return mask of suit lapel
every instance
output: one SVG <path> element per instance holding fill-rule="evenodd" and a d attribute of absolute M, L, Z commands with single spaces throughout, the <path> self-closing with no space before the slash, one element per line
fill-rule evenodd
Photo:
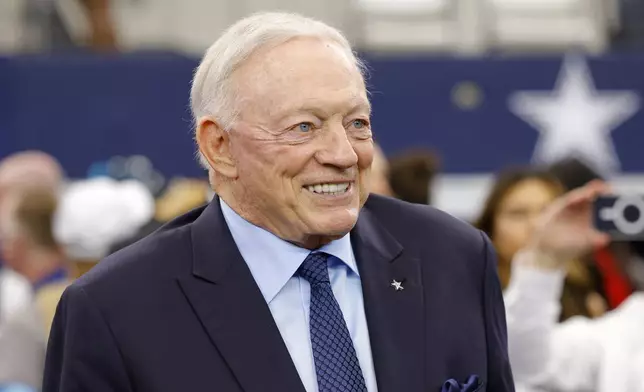
<path fill-rule="evenodd" d="M 267 387 L 276 391 L 305 391 L 300 378 L 266 303 L 248 268 L 234 242 L 221 212 L 218 199 L 216 197 L 192 226 L 193 275 L 179 278 L 180 286 L 214 345 L 224 358 L 244 391 L 249 392 L 265 391 Z"/>
<path fill-rule="evenodd" d="M 425 360 L 425 351 L 423 292 L 419 260 L 404 250 L 400 244 L 377 221 L 368 208 L 363 208 L 356 226 L 352 233 L 352 241 L 361 277 L 368 325 L 376 375 L 380 392 L 423 391 Z M 392 284 L 394 280 L 402 284 L 402 290 L 397 290 Z"/>

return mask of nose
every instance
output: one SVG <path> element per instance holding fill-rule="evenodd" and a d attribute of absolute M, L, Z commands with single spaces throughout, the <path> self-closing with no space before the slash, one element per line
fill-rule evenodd
<path fill-rule="evenodd" d="M 324 165 L 334 166 L 341 169 L 345 169 L 350 168 L 356 165 L 358 161 L 358 157 L 344 127 L 341 124 L 329 126 L 321 139 L 322 144 L 316 155 L 317 161 Z"/>

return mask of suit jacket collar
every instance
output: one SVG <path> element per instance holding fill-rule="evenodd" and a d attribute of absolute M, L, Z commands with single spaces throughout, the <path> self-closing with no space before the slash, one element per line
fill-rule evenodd
<path fill-rule="evenodd" d="M 421 265 L 418 257 L 404 248 L 379 221 L 375 214 L 375 209 L 368 202 L 362 210 L 356 226 L 352 232 L 352 241 L 361 274 L 361 279 L 376 375 L 380 392 L 412 391 L 424 391 L 425 359 L 425 327 Z M 397 290 L 393 281 L 402 283 L 402 289 Z"/>
<path fill-rule="evenodd" d="M 216 349 L 227 363 L 243 391 L 248 392 L 264 392 L 269 385 L 271 390 L 283 391 L 306 392 L 270 312 L 269 308 L 234 242 L 223 217 L 217 198 L 215 198 L 191 226 L 192 253 L 192 275 L 179 278 L 180 286 Z M 218 381 L 213 380 L 213 386 Z"/>
<path fill-rule="evenodd" d="M 191 230 L 193 267 L 191 276 L 179 278 L 183 291 L 213 343 L 229 365 L 243 390 L 249 392 L 265 391 L 268 384 L 272 390 L 305 391 L 300 378 L 270 312 L 269 308 L 240 253 L 224 220 L 218 198 L 215 198 L 193 224 Z M 356 226 L 350 234 L 361 277 L 379 392 L 413 391 L 422 389 L 424 364 L 423 303 L 420 264 L 414 256 L 403 251 L 401 244 L 379 223 L 368 204 L 362 210 Z M 391 284 L 394 279 L 403 283 L 404 290 L 396 290 Z"/>

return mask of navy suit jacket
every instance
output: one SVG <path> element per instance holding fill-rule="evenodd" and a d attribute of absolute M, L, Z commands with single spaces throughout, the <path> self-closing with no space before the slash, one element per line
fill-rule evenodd
<path fill-rule="evenodd" d="M 249 392 L 272 391 L 304 392 L 303 386 L 267 304 L 234 242 L 216 199 L 207 206 L 180 217 L 153 234 L 107 258 L 68 288 L 61 299 L 50 335 L 44 378 L 44 392 L 212 391 Z M 478 375 L 484 384 L 475 391 L 510 392 L 514 389 L 507 351 L 505 316 L 501 290 L 496 273 L 496 260 L 491 245 L 483 234 L 469 225 L 431 207 L 406 203 L 372 195 L 362 210 L 351 237 L 361 277 L 377 381 L 380 392 L 439 392 L 443 383 L 450 378 L 463 382 L 471 375 Z M 395 290 L 391 285 L 393 279 L 403 282 L 404 290 Z"/>

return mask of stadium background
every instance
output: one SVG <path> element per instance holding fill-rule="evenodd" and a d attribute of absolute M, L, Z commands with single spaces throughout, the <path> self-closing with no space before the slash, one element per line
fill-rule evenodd
<path fill-rule="evenodd" d="M 70 177 L 79 178 L 108 173 L 118 178 L 132 169 L 156 186 L 175 176 L 206 177 L 194 159 L 188 98 L 190 78 L 202 52 L 226 26 L 243 15 L 262 10 L 290 10 L 318 18 L 344 30 L 369 64 L 376 139 L 388 155 L 421 146 L 434 150 L 440 158 L 440 174 L 432 190 L 434 204 L 466 219 L 475 215 L 493 173 L 509 165 L 555 160 L 565 155 L 575 155 L 614 180 L 622 188 L 644 190 L 644 114 L 641 97 L 644 92 L 644 33 L 644 2 L 640 0 L 380 0 L 308 0 L 185 1 L 171 0 L 114 0 L 109 3 L 119 50 L 99 54 L 80 45 L 58 50 L 54 44 L 28 41 L 20 11 L 25 0 L 3 0 L 0 5 L 0 158 L 21 149 L 41 149 L 58 158 Z M 71 39 L 79 43 L 89 26 L 74 0 L 48 1 L 54 4 Z M 538 150 L 540 142 L 551 150 Z M 547 103 L 537 105 L 539 97 Z"/>

